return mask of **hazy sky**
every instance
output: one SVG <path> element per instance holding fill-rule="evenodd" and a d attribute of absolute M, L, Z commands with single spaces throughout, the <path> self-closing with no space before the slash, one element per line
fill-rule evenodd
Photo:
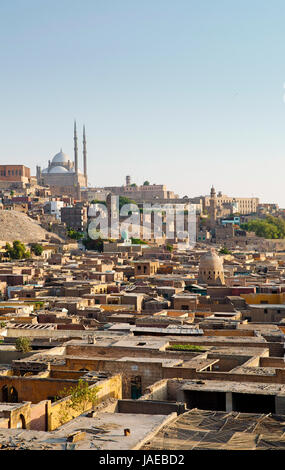
<path fill-rule="evenodd" d="M 284 174 L 285 140 L 285 0 L 15 0 L 1 0 L 0 5 L 1 163 L 21 163 L 30 166 L 34 175 L 36 163 L 45 168 L 48 162 L 61 148 L 73 158 L 73 119 L 77 119 L 80 135 L 80 153 L 82 149 L 82 127 L 85 122 L 87 135 L 89 182 L 96 186 L 122 185 L 128 173 L 138 185 L 149 179 L 150 183 L 162 184 L 181 195 L 195 196 L 209 193 L 211 185 L 231 196 L 259 196 L 263 202 L 277 202 L 285 208 Z"/>

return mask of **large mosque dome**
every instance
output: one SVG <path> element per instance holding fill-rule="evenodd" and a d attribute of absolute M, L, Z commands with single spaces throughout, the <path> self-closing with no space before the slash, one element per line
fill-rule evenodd
<path fill-rule="evenodd" d="M 53 173 L 51 174 L 58 173 L 56 174 L 61 173 L 61 174 L 64 173 L 69 173 L 69 171 L 65 168 L 62 166 L 55 166 L 50 169 L 49 173 Z"/>
<path fill-rule="evenodd" d="M 224 285 L 224 277 L 223 260 L 213 249 L 201 256 L 200 260 L 199 271 L 199 282 L 205 283 L 209 285 Z"/>
<path fill-rule="evenodd" d="M 70 157 L 66 154 L 62 152 L 62 149 L 60 152 L 56 154 L 53 158 L 52 163 L 68 163 L 68 162 L 70 159 Z"/>
<path fill-rule="evenodd" d="M 37 181 L 39 185 L 50 186 L 51 196 L 59 196 L 66 195 L 71 196 L 77 199 L 80 199 L 80 188 L 84 188 L 87 187 L 87 151 L 86 144 L 85 125 L 83 129 L 83 158 L 84 174 L 79 170 L 78 151 L 77 138 L 76 121 L 74 124 L 74 158 L 70 158 L 70 156 L 62 151 L 62 149 L 48 161 L 48 166 L 42 170 L 38 165 L 37 168 Z"/>

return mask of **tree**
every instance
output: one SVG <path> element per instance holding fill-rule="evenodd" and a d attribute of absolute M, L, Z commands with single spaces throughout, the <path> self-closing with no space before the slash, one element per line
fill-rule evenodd
<path fill-rule="evenodd" d="M 84 237 L 83 233 L 81 233 L 73 229 L 68 229 L 67 232 L 68 237 L 72 239 L 79 240 L 83 238 Z"/>
<path fill-rule="evenodd" d="M 95 199 L 91 201 L 91 204 L 102 204 L 106 206 L 106 201 L 103 201 Z"/>
<path fill-rule="evenodd" d="M 144 241 L 138 238 L 131 238 L 131 243 L 137 245 L 145 245 L 148 244 Z"/>
<path fill-rule="evenodd" d="M 230 251 L 225 247 L 224 247 L 218 252 L 221 254 L 226 254 L 224 255 L 231 254 L 233 253 Z"/>
<path fill-rule="evenodd" d="M 166 248 L 169 252 L 172 252 L 173 250 L 173 245 L 169 244 L 168 245 L 167 243 Z"/>
<path fill-rule="evenodd" d="M 241 224 L 241 228 L 247 231 L 251 231 L 255 233 L 258 237 L 262 237 L 268 239 L 285 239 L 285 221 L 281 218 L 271 216 L 267 216 L 266 219 L 257 219 L 251 220 L 245 224 Z"/>
<path fill-rule="evenodd" d="M 64 389 L 59 393 L 58 400 L 65 397 L 69 397 L 71 399 L 67 405 L 67 407 L 80 413 L 82 413 L 92 406 L 93 407 L 96 401 L 98 392 L 100 387 L 90 387 L 89 383 L 82 379 L 79 379 L 78 384 L 75 386 L 68 389 Z"/>
<path fill-rule="evenodd" d="M 150 185 L 149 181 L 146 181 L 142 184 L 145 186 L 149 186 Z"/>
<path fill-rule="evenodd" d="M 17 240 L 13 242 L 13 246 L 11 246 L 8 242 L 5 247 L 6 251 L 6 252 L 10 257 L 12 259 L 25 259 L 30 258 L 31 254 L 30 255 L 30 251 L 26 250 L 26 248 L 24 244 L 18 240 Z"/>
<path fill-rule="evenodd" d="M 87 250 L 92 250 L 100 252 L 103 252 L 103 246 L 104 248 L 103 241 L 100 237 L 97 239 L 91 239 L 88 234 L 86 238 L 81 241 Z"/>
<path fill-rule="evenodd" d="M 43 252 L 43 247 L 42 245 L 38 243 L 35 243 L 31 245 L 31 251 L 37 256 L 41 256 L 41 255 Z"/>
<path fill-rule="evenodd" d="M 136 205 L 137 204 L 136 201 L 130 199 L 124 196 L 119 196 L 119 209 L 120 211 L 122 207 L 127 204 L 132 204 Z"/>
<path fill-rule="evenodd" d="M 16 341 L 16 350 L 20 352 L 26 353 L 31 351 L 31 341 L 29 338 L 25 337 L 18 337 Z"/>

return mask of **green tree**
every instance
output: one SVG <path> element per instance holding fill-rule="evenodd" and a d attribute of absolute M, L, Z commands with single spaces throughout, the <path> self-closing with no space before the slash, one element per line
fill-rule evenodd
<path fill-rule="evenodd" d="M 106 201 L 103 201 L 95 199 L 91 201 L 91 204 L 102 204 L 106 206 Z"/>
<path fill-rule="evenodd" d="M 226 254 L 224 255 L 231 254 L 233 253 L 230 251 L 225 247 L 224 247 L 218 252 L 221 254 Z"/>
<path fill-rule="evenodd" d="M 14 241 L 12 246 L 8 243 L 6 243 L 5 250 L 6 248 L 6 252 L 11 259 L 25 259 L 30 258 L 31 254 L 30 255 L 30 251 L 26 250 L 26 248 L 24 244 L 18 240 Z"/>
<path fill-rule="evenodd" d="M 31 251 L 37 256 L 41 256 L 41 255 L 43 252 L 43 247 L 42 245 L 38 243 L 35 243 L 31 245 Z"/>
<path fill-rule="evenodd" d="M 75 240 L 79 240 L 83 238 L 84 236 L 84 234 L 73 229 L 68 229 L 67 232 L 68 237 Z"/>
<path fill-rule="evenodd" d="M 135 205 L 137 204 L 136 201 L 130 199 L 124 196 L 119 196 L 119 209 L 120 211 L 122 207 L 127 204 L 135 204 Z"/>
<path fill-rule="evenodd" d="M 20 352 L 26 353 L 31 351 L 31 341 L 29 338 L 25 337 L 18 337 L 16 341 L 16 350 Z"/>
<path fill-rule="evenodd" d="M 68 389 L 63 389 L 59 394 L 58 399 L 66 397 L 70 398 L 69 404 L 68 402 L 67 407 L 80 413 L 82 413 L 87 410 L 90 406 L 94 406 L 96 401 L 98 392 L 100 388 L 95 386 L 91 388 L 89 383 L 82 379 L 79 379 L 78 384 L 75 386 Z"/>
<path fill-rule="evenodd" d="M 145 245 L 148 244 L 144 241 L 140 239 L 136 238 L 131 238 L 131 243 L 137 245 Z"/>
<path fill-rule="evenodd" d="M 142 184 L 145 186 L 149 186 L 150 185 L 149 181 L 146 181 Z"/>
<path fill-rule="evenodd" d="M 174 251 L 173 250 L 173 245 L 169 244 L 166 244 L 166 249 L 170 252 Z"/>
<path fill-rule="evenodd" d="M 269 215 L 264 219 L 257 219 L 251 220 L 244 224 L 241 224 L 241 228 L 247 231 L 251 231 L 255 233 L 258 237 L 262 237 L 268 239 L 285 239 L 285 222 L 282 218 L 274 217 Z"/>

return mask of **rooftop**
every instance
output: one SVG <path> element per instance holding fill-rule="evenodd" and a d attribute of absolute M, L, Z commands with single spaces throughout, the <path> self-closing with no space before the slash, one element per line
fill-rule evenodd
<path fill-rule="evenodd" d="M 169 421 L 169 417 L 164 415 L 147 415 L 111 413 L 97 413 L 96 417 L 92 418 L 82 415 L 62 426 L 58 430 L 50 432 L 36 431 L 17 429 L 0 429 L 0 444 L 6 445 L 10 448 L 15 448 L 36 450 L 130 450 L 142 446 L 147 439 L 154 432 Z M 85 437 L 74 444 L 67 442 L 68 436 L 78 431 L 85 432 Z M 124 429 L 130 429 L 130 435 L 124 436 Z"/>
<path fill-rule="evenodd" d="M 268 450 L 285 450 L 285 427 L 284 416 L 280 416 L 269 414 L 253 414 L 233 412 L 207 411 L 194 409 L 179 416 L 166 426 L 165 426 L 148 442 L 141 449 L 145 451 L 154 450 Z"/>

